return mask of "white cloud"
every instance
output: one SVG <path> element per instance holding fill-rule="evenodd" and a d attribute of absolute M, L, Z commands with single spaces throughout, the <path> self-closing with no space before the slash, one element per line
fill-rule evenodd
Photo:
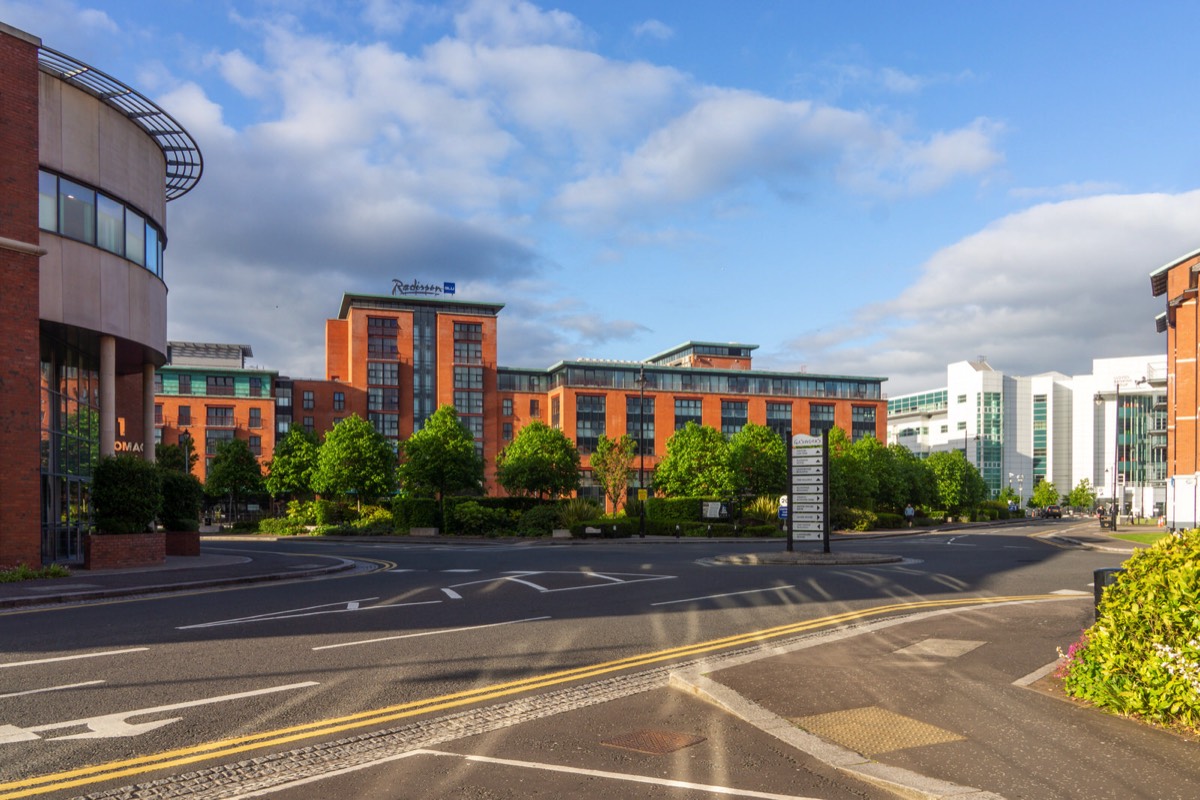
<path fill-rule="evenodd" d="M 746 92 L 712 90 L 695 106 L 646 138 L 617 168 L 595 173 L 564 187 L 556 202 L 563 214 L 577 221 L 604 221 L 630 214 L 675 207 L 747 184 L 761 182 L 782 190 L 792 185 L 813 184 L 831 170 L 846 187 L 865 193 L 886 197 L 932 191 L 961 176 L 979 174 L 1001 160 L 992 143 L 997 127 L 981 119 L 962 129 L 939 133 L 926 142 L 906 141 L 865 114 L 803 101 L 786 102 Z"/>
<path fill-rule="evenodd" d="M 470 0 L 465 8 L 454 16 L 455 29 L 459 38 L 472 43 L 510 46 L 541 43 L 573 44 L 581 42 L 585 37 L 583 25 L 571 14 L 558 10 L 544 11 L 524 0 Z"/>
<path fill-rule="evenodd" d="M 843 329 L 807 332 L 794 338 L 772 359 L 782 363 L 807 363 L 813 371 L 892 376 L 885 389 L 892 394 L 942 386 L 947 363 L 984 355 L 995 368 L 1011 374 L 1029 375 L 1054 370 L 1070 374 L 1088 372 L 1092 358 L 1164 352 L 1166 340 L 1154 331 L 1154 316 L 1162 310 L 1162 299 L 1151 297 L 1148 274 L 1163 263 L 1196 247 L 1196 220 L 1200 214 L 1200 190 L 1182 194 L 1111 195 L 1042 205 L 1008 216 L 933 255 L 923 266 L 919 278 L 893 300 L 861 309 Z"/>
<path fill-rule="evenodd" d="M 665 41 L 674 37 L 674 30 L 669 26 L 657 19 L 648 19 L 634 26 L 633 31 L 634 35 L 640 38 L 647 37 Z"/>

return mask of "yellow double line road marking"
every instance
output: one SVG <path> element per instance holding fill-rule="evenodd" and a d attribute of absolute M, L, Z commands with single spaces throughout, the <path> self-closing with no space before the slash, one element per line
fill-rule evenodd
<path fill-rule="evenodd" d="M 478 688 L 295 726 L 177 749 L 131 759 L 89 766 L 0 784 L 0 800 L 33 796 L 166 769 L 173 769 L 204 761 L 227 758 L 258 749 L 270 748 L 392 722 L 419 715 L 450 710 L 474 703 L 494 700 L 520 693 L 677 659 L 696 656 L 896 612 L 908 612 L 925 609 L 1064 599 L 1061 595 L 1029 595 L 1007 597 L 961 598 L 898 603 L 858 610 L 601 663 Z"/>

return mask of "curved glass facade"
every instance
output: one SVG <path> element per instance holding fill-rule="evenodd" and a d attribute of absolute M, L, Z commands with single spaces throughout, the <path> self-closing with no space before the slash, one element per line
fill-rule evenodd
<path fill-rule="evenodd" d="M 140 265 L 161 279 L 163 275 L 163 253 L 166 240 L 160 229 L 132 207 L 94 188 L 45 170 L 39 170 L 39 227 L 44 230 L 100 248 Z"/>

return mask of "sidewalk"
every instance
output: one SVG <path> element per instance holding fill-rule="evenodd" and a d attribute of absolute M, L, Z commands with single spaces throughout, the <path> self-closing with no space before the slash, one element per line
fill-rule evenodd
<path fill-rule="evenodd" d="M 1140 798 L 1192 800 L 1200 795 L 1200 743 L 1065 699 L 1052 675 L 1059 647 L 1066 648 L 1094 618 L 1091 596 L 1073 596 L 1055 601 L 994 606 L 980 610 L 924 613 L 907 622 L 888 620 L 812 640 L 799 649 L 702 674 L 673 674 L 673 684 L 707 699 L 822 762 L 888 788 L 904 797 L 1005 798 Z"/>

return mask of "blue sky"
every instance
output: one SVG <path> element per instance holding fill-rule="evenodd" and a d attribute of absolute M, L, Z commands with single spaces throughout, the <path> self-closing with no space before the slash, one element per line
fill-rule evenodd
<path fill-rule="evenodd" d="M 177 118 L 201 144 L 206 170 L 196 190 L 169 205 L 167 274 L 171 339 L 250 343 L 258 363 L 299 377 L 323 375 L 323 320 L 336 314 L 343 291 L 388 294 L 393 278 L 457 282 L 459 299 L 501 302 L 500 362 L 542 368 L 564 358 L 642 359 L 688 339 L 754 343 L 759 368 L 884 376 L 889 395 L 944 385 L 946 363 L 985 355 L 995 368 L 1014 374 L 1089 372 L 1091 359 L 1162 352 L 1147 273 L 1200 245 L 1200 92 L 1189 56 L 1200 7 L 1187 3 L 923 2 L 525 2 L 481 0 L 447 3 L 217 0 L 97 2 L 0 0 L 0 19 L 137 88 Z"/>

